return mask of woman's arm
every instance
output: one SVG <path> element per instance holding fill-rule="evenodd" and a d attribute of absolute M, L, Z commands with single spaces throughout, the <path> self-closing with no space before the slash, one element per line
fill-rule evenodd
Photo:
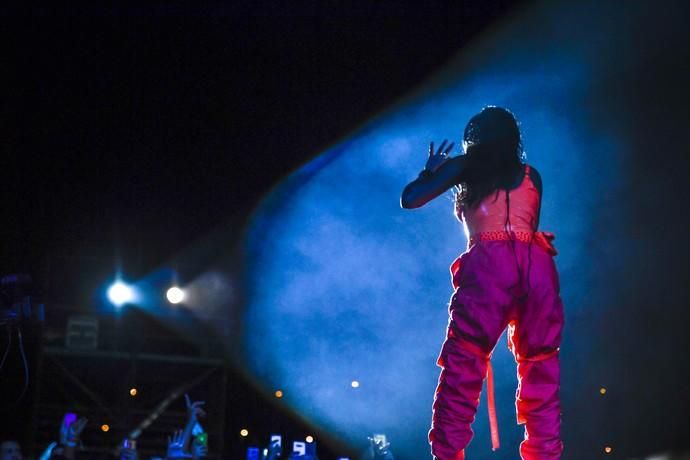
<path fill-rule="evenodd" d="M 428 169 L 426 169 L 413 181 L 406 186 L 403 191 L 401 196 L 400 203 L 402 208 L 409 209 L 419 208 L 425 204 L 443 193 L 453 186 L 461 182 L 461 176 L 465 169 L 466 160 L 465 156 L 457 156 L 459 157 L 448 158 L 433 172 Z M 433 155 L 429 155 L 431 160 Z"/>
<path fill-rule="evenodd" d="M 529 174 L 532 181 L 539 194 L 539 207 L 537 213 L 537 221 L 535 226 L 535 230 L 538 230 L 540 218 L 542 198 L 543 194 L 543 190 L 542 179 L 538 171 L 533 167 L 535 166 L 530 166 L 530 170 Z"/>
<path fill-rule="evenodd" d="M 206 413 L 201 406 L 206 403 L 203 401 L 198 401 L 192 402 L 187 393 L 185 396 L 185 400 L 188 416 L 187 422 L 182 432 L 183 448 L 184 452 L 188 452 L 190 445 L 192 433 L 194 427 L 201 417 L 205 417 Z"/>

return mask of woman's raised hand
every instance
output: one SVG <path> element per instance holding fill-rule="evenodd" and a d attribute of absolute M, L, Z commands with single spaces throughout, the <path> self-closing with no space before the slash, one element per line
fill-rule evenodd
<path fill-rule="evenodd" d="M 425 169 L 433 173 L 444 163 L 449 159 L 448 155 L 451 151 L 454 146 L 454 142 L 452 142 L 446 146 L 448 140 L 444 140 L 435 152 L 434 149 L 434 141 L 431 142 L 429 148 L 429 155 L 426 164 Z"/>

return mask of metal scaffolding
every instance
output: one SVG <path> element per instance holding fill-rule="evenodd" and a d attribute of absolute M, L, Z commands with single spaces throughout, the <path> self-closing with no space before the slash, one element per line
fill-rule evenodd
<path fill-rule="evenodd" d="M 191 398 L 213 402 L 205 407 L 208 416 L 200 423 L 209 435 L 209 458 L 224 458 L 225 444 L 228 366 L 222 356 L 204 356 L 203 351 L 213 347 L 198 347 L 196 353 L 160 353 L 137 350 L 147 350 L 147 343 L 162 337 L 142 336 L 135 349 L 119 344 L 102 349 L 79 349 L 51 343 L 41 331 L 34 360 L 32 386 L 33 397 L 28 452 L 38 456 L 47 445 L 58 438 L 58 431 L 64 413 L 73 412 L 88 418 L 89 422 L 82 436 L 82 450 L 92 458 L 114 454 L 125 438 L 137 438 L 140 458 L 155 456 L 165 457 L 168 436 L 175 430 L 183 427 L 187 416 L 182 396 L 188 392 Z M 167 340 L 174 341 L 182 340 L 173 334 Z"/>

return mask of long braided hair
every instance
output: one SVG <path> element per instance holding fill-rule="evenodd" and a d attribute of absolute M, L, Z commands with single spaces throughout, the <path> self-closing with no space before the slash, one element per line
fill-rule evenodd
<path fill-rule="evenodd" d="M 531 268 L 531 240 L 528 252 L 527 287 L 525 291 L 521 291 L 522 273 L 519 268 L 510 218 L 510 189 L 518 172 L 522 170 L 525 157 L 519 125 L 515 117 L 509 110 L 494 106 L 487 106 L 470 119 L 465 129 L 463 141 L 466 158 L 466 169 L 464 175 L 464 183 L 457 187 L 455 198 L 456 211 L 460 206 L 475 207 L 488 196 L 495 192 L 494 201 L 498 199 L 500 190 L 504 190 L 507 210 L 504 230 L 509 233 L 518 276 L 517 284 L 511 287 L 514 297 L 521 301 L 525 300 L 530 290 L 529 275 Z"/>
<path fill-rule="evenodd" d="M 492 193 L 497 192 L 501 189 L 509 189 L 525 159 L 521 136 L 517 120 L 509 110 L 494 106 L 487 106 L 469 120 L 465 128 L 463 142 L 467 162 L 464 177 L 467 193 L 463 196 L 456 194 L 456 200 L 462 200 L 465 206 L 474 207 L 486 197 Z"/>

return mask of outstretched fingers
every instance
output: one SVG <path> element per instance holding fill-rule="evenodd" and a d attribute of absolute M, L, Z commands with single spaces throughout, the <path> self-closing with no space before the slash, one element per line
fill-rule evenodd
<path fill-rule="evenodd" d="M 430 142 L 429 149 L 429 157 L 436 155 L 442 155 L 444 156 L 449 154 L 452 150 L 455 144 L 453 141 L 449 145 L 447 139 L 444 139 L 438 149 L 434 149 L 434 141 Z"/>
<path fill-rule="evenodd" d="M 447 141 L 447 139 L 444 139 L 444 140 L 439 147 L 436 154 L 438 155 L 442 154 L 443 151 L 446 145 Z"/>

